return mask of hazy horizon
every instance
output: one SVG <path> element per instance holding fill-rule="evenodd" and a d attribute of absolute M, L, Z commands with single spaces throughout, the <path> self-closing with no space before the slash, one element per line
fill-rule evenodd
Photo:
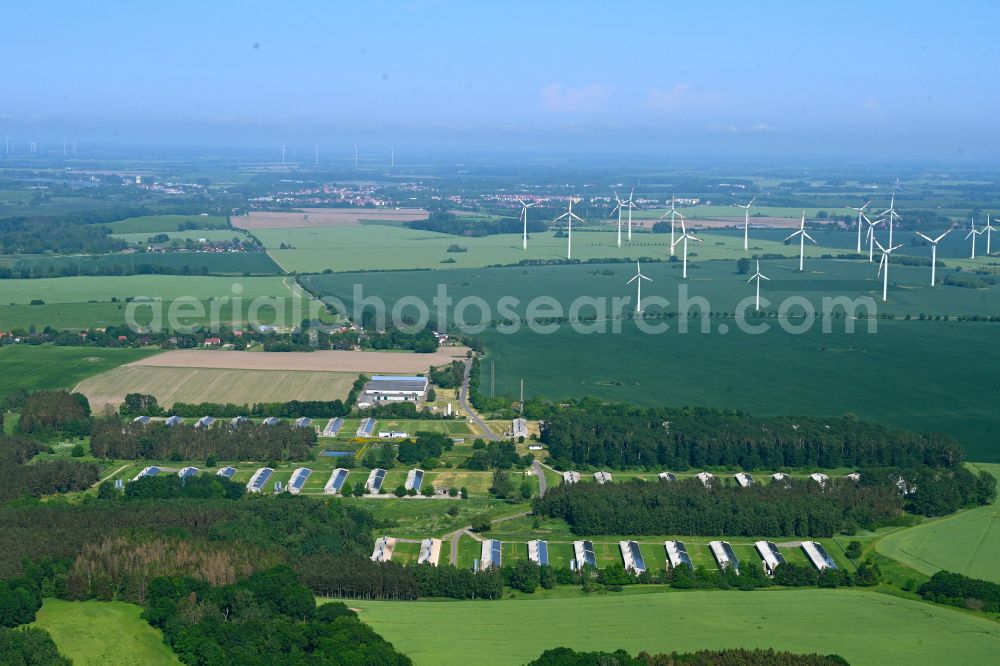
<path fill-rule="evenodd" d="M 991 121 L 1000 105 L 1000 48 L 990 28 L 1000 16 L 996 1 L 961 3 L 946 8 L 926 2 L 838 3 L 835 7 L 773 2 L 764 10 L 743 3 L 721 2 L 710 6 L 636 2 L 614 7 L 593 3 L 507 3 L 500 7 L 434 0 L 422 2 L 379 2 L 360 7 L 319 4 L 233 3 L 150 5 L 121 2 L 91 6 L 54 2 L 8 7 L 0 53 L 11 66 L 0 106 L 0 135 L 9 137 L 22 155 L 31 141 L 52 144 L 68 139 L 95 146 L 238 148 L 262 153 L 288 141 L 290 157 L 311 161 L 316 143 L 325 155 L 347 155 L 358 142 L 366 153 L 450 154 L 642 156 L 666 160 L 831 159 L 875 164 L 921 159 L 947 162 L 988 160 L 1000 143 Z"/>

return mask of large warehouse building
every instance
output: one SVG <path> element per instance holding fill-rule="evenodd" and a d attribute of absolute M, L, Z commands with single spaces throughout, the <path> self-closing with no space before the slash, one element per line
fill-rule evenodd
<path fill-rule="evenodd" d="M 398 376 L 376 375 L 364 386 L 364 391 L 359 402 L 359 406 L 376 404 L 380 402 L 397 401 L 416 401 L 425 399 L 428 387 L 428 381 L 427 377 L 411 376 Z"/>

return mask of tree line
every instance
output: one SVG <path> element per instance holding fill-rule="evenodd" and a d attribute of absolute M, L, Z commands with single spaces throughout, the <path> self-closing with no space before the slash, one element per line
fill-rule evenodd
<path fill-rule="evenodd" d="M 0 626 L 0 663 L 11 666 L 72 666 L 72 661 L 59 653 L 57 647 L 48 632 L 40 628 L 28 626 L 13 629 Z"/>
<path fill-rule="evenodd" d="M 764 469 L 860 467 L 957 467 L 965 455 L 955 440 L 947 434 L 890 430 L 881 425 L 848 417 L 756 417 L 740 412 L 703 408 L 639 407 L 623 404 L 609 404 L 593 399 L 584 399 L 567 408 L 545 409 L 540 436 L 555 462 L 564 465 L 577 464 L 616 468 L 665 468 L 677 471 L 709 467 L 737 467 L 749 471 Z"/>
<path fill-rule="evenodd" d="M 634 657 L 624 650 L 610 652 L 579 652 L 569 648 L 560 647 L 547 650 L 538 658 L 530 662 L 527 666 L 848 666 L 848 662 L 838 655 L 798 654 L 767 649 L 746 649 L 704 650 L 688 653 L 677 652 L 656 654 L 641 652 Z"/>
<path fill-rule="evenodd" d="M 918 593 L 926 599 L 937 603 L 995 613 L 1000 612 L 1000 585 L 992 582 L 972 578 L 962 574 L 943 571 L 938 571 L 931 579 L 920 586 Z"/>
<path fill-rule="evenodd" d="M 47 390 L 34 392 L 28 395 L 21 409 L 21 414 L 17 426 L 18 432 L 39 435 L 62 434 L 70 436 L 81 436 L 90 433 L 90 408 L 88 400 L 83 394 L 64 391 Z"/>
<path fill-rule="evenodd" d="M 742 536 L 777 535 L 804 537 L 828 537 L 838 532 L 872 527 L 902 513 L 902 503 L 895 488 L 883 486 L 859 486 L 848 480 L 831 481 L 825 489 L 808 480 L 792 480 L 782 483 L 757 484 L 748 488 L 720 485 L 707 490 L 697 478 L 677 481 L 613 483 L 601 485 L 593 483 L 562 485 L 533 500 L 534 514 L 564 519 L 576 534 L 697 535 L 725 535 Z"/>
<path fill-rule="evenodd" d="M 215 458 L 226 460 L 258 460 L 273 461 L 306 460 L 311 458 L 311 448 L 318 442 L 315 429 L 295 427 L 286 423 L 268 426 L 261 423 L 245 422 L 236 427 L 225 426 L 201 428 L 186 424 L 169 427 L 162 423 L 141 424 L 132 422 L 123 424 L 118 418 L 102 418 L 93 420 L 91 439 L 91 451 L 97 458 L 129 459 L 184 460 Z"/>
<path fill-rule="evenodd" d="M 513 217 L 461 217 L 449 212 L 440 211 L 432 212 L 426 220 L 404 222 L 404 226 L 414 229 L 470 237 L 481 237 L 502 234 L 521 234 L 524 229 L 524 224 L 520 219 Z M 527 225 L 528 232 L 543 232 L 547 230 L 549 224 L 541 219 L 529 219 Z"/>
<path fill-rule="evenodd" d="M 193 403 L 175 402 L 170 408 L 162 408 L 154 395 L 131 393 L 126 395 L 118 413 L 124 416 L 164 416 L 175 415 L 187 418 L 199 418 L 208 414 L 216 418 L 253 417 L 267 417 L 292 418 L 303 417 L 316 418 L 341 417 L 350 414 L 350 406 L 340 399 L 329 401 L 297 401 L 246 404 L 220 403 L 213 402 Z"/>

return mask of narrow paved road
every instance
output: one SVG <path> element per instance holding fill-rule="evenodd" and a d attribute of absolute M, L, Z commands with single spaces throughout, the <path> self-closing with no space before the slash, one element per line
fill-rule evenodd
<path fill-rule="evenodd" d="M 534 474 L 537 476 L 539 484 L 539 496 L 544 498 L 547 488 L 547 483 L 543 468 L 540 462 L 536 460 L 532 465 Z"/>
<path fill-rule="evenodd" d="M 468 392 L 472 363 L 472 359 L 467 359 L 465 363 L 465 368 L 462 385 L 459 392 L 459 404 L 472 420 L 480 427 L 484 434 L 485 439 L 492 441 L 497 441 L 500 439 L 489 427 L 486 423 L 471 407 L 468 403 Z"/>

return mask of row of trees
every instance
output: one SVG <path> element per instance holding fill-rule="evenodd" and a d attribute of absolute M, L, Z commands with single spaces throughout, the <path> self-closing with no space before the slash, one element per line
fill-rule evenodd
<path fill-rule="evenodd" d="M 696 478 L 678 481 L 614 483 L 602 485 L 587 483 L 559 486 L 533 501 L 534 514 L 565 519 L 574 532 L 580 534 L 631 534 L 726 535 L 741 536 L 780 535 L 803 537 L 828 537 L 837 532 L 871 527 L 901 513 L 903 504 L 895 488 L 883 486 L 859 486 L 849 481 L 831 482 L 825 489 L 811 481 L 799 480 L 740 488 L 731 486 L 706 489 Z"/>
<path fill-rule="evenodd" d="M 329 401 L 302 401 L 294 400 L 285 402 L 255 403 L 251 405 L 213 402 L 193 403 L 176 402 L 169 408 L 164 408 L 159 405 L 155 396 L 130 392 L 125 398 L 118 412 L 123 416 L 155 416 L 176 415 L 187 418 L 197 418 L 208 415 L 218 418 L 232 418 L 237 416 L 294 418 L 301 417 L 318 418 L 341 417 L 350 413 L 350 406 L 340 399 Z"/>
<path fill-rule="evenodd" d="M 740 412 L 701 408 L 645 408 L 622 404 L 607 404 L 594 399 L 586 399 L 566 408 L 547 410 L 540 438 L 548 447 L 553 459 L 567 463 L 617 468 L 639 467 L 648 468 L 664 467 L 673 470 L 710 467 L 736 467 L 746 470 L 815 467 L 821 468 L 886 466 L 897 467 L 955 467 L 963 460 L 963 453 L 953 438 L 944 434 L 891 431 L 880 425 L 848 417 L 834 418 L 802 417 L 756 417 Z"/>
<path fill-rule="evenodd" d="M 432 212 L 428 219 L 424 220 L 406 222 L 405 226 L 416 229 L 469 237 L 482 237 L 490 235 L 522 233 L 524 226 L 521 220 L 513 217 L 459 217 L 451 212 Z M 544 232 L 547 228 L 547 223 L 540 219 L 529 219 L 527 224 L 528 232 Z"/>
<path fill-rule="evenodd" d="M 59 653 L 57 648 L 49 633 L 43 629 L 28 626 L 15 629 L 0 627 L 0 663 L 12 666 L 72 666 L 72 661 Z"/>
<path fill-rule="evenodd" d="M 118 418 L 101 418 L 93 421 L 91 440 L 91 451 L 96 457 L 135 460 L 141 459 L 172 460 L 189 460 L 215 457 L 227 460 L 305 460 L 311 458 L 311 448 L 318 442 L 315 429 L 295 427 L 286 423 L 270 426 L 246 421 L 237 427 L 220 427 L 200 428 L 185 424 L 168 427 L 161 423 L 141 424 L 130 422 L 123 425 Z"/>
<path fill-rule="evenodd" d="M 1000 611 L 1000 585 L 992 582 L 971 578 L 961 574 L 944 571 L 940 571 L 934 575 L 918 589 L 918 593 L 926 599 L 943 604 L 995 613 Z"/>
<path fill-rule="evenodd" d="M 547 650 L 538 658 L 530 662 L 528 666 L 800 666 L 847 666 L 848 662 L 838 655 L 800 654 L 776 651 L 772 649 L 745 649 L 703 650 L 690 653 L 672 653 L 650 654 L 642 651 L 634 657 L 624 650 L 610 652 L 578 652 L 572 649 L 560 647 Z"/>

